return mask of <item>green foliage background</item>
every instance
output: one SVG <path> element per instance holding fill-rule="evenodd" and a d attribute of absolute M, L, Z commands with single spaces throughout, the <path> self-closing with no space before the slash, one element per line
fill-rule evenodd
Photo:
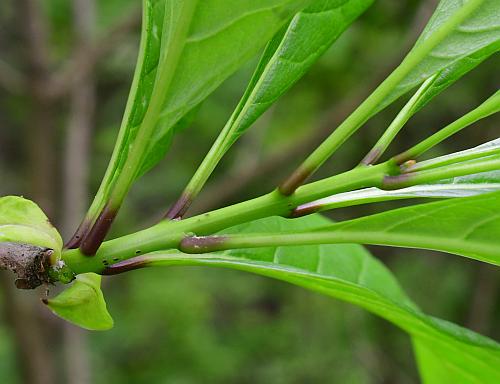
<path fill-rule="evenodd" d="M 234 271 L 191 268 L 170 268 L 134 272 L 105 280 L 104 289 L 110 311 L 117 322 L 113 330 L 102 333 L 86 333 L 81 353 L 89 356 L 92 383 L 417 383 L 418 377 L 408 336 L 382 320 L 352 306 L 286 284 Z M 203 210 L 250 198 L 271 189 L 303 159 L 304 155 L 394 68 L 415 39 L 433 9 L 434 1 L 390 0 L 376 2 L 292 90 L 258 122 L 228 154 L 193 208 Z M 500 341 L 500 284 L 494 268 L 462 258 L 425 251 L 378 248 L 371 250 L 391 269 L 405 290 L 425 312 L 466 326 Z M 256 58 L 230 79 L 202 105 L 193 124 L 177 137 L 166 159 L 134 187 L 119 216 L 113 235 L 125 234 L 154 222 L 179 194 L 238 101 L 256 63 Z M 97 110 L 92 138 L 91 191 L 96 191 L 111 153 L 131 81 L 140 33 L 138 27 L 120 39 L 96 66 Z M 32 101 L 25 95 L 0 87 L 0 195 L 17 194 L 36 199 L 30 179 L 36 165 L 30 162 L 30 138 Z M 493 58 L 458 82 L 415 116 L 390 151 L 395 154 L 463 114 L 495 91 L 499 81 L 499 58 Z M 12 328 L 27 312 L 12 313 L 8 276 L 2 275 L 0 341 L 0 382 L 21 383 L 25 366 L 19 353 L 19 340 Z M 322 169 L 319 176 L 346 169 L 360 160 L 392 119 L 403 100 L 377 116 Z M 65 62 L 75 41 L 72 31 L 72 13 L 67 0 L 50 0 L 43 2 L 50 29 L 50 56 L 55 69 Z M 0 63 L 5 61 L 22 72 L 28 70 L 23 58 L 28 48 L 21 43 L 23 30 L 14 0 L 0 2 Z M 38 310 L 34 313 L 43 325 L 51 360 L 58 369 L 60 382 L 67 382 L 66 336 L 57 329 L 63 323 Z M 434 150 L 429 156 L 469 147 L 495 138 L 495 118 L 479 123 Z M 135 1 L 98 1 L 96 37 L 105 32 L 117 19 L 134 11 Z M 62 153 L 69 109 L 64 99 L 55 104 L 55 145 L 45 151 Z M 337 210 L 332 217 L 337 220 L 380 211 L 386 204 Z M 56 208 L 64 190 L 61 181 L 61 157 L 52 167 L 50 183 L 55 186 L 52 199 Z M 50 215 L 55 224 L 60 222 L 62 212 L 55 210 Z M 296 154 L 282 163 L 272 160 L 289 153 Z M 32 305 L 23 297 L 21 308 Z M 253 174 L 246 185 L 242 182 Z"/>

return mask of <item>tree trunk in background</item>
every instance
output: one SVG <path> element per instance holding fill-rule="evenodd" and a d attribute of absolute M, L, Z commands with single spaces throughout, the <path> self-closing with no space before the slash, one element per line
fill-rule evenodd
<path fill-rule="evenodd" d="M 27 80 L 28 87 L 27 91 L 31 102 L 31 115 L 27 125 L 28 147 L 31 185 L 30 189 L 33 199 L 39 204 L 49 217 L 53 219 L 55 215 L 54 207 L 55 185 L 55 162 L 56 152 L 54 107 L 51 100 L 46 97 L 45 93 L 50 79 L 49 54 L 47 35 L 47 22 L 41 8 L 41 0 L 18 0 L 18 22 L 22 30 L 26 44 Z"/>
<path fill-rule="evenodd" d="M 70 92 L 70 112 L 67 130 L 63 166 L 63 198 L 62 231 L 65 238 L 69 237 L 78 225 L 85 212 L 88 202 L 88 186 L 90 142 L 96 101 L 94 72 L 90 69 L 73 83 Z M 66 373 L 66 383 L 75 384 L 88 384 L 92 383 L 86 334 L 80 329 L 66 322 L 64 328 L 64 350 Z M 87 50 L 92 41 L 95 25 L 95 0 L 72 0 L 76 51 L 73 56 L 78 57 L 79 53 Z"/>
<path fill-rule="evenodd" d="M 52 219 L 55 214 L 54 208 L 55 156 L 55 121 L 51 101 L 44 96 L 44 90 L 50 75 L 47 42 L 47 30 L 46 21 L 42 12 L 40 0 L 18 0 L 15 4 L 18 27 L 25 43 L 23 51 L 26 63 L 27 87 L 25 92 L 31 106 L 26 128 L 28 141 L 26 143 L 27 148 L 30 185 L 29 196 L 35 200 Z M 11 276 L 1 275 L 1 283 L 5 304 L 5 317 L 13 332 L 21 378 L 24 383 L 33 384 L 52 384 L 56 382 L 54 354 L 50 348 L 56 344 L 57 335 L 51 332 L 49 323 L 41 311 L 46 311 L 40 304 L 36 295 L 25 295 L 13 288 Z"/>

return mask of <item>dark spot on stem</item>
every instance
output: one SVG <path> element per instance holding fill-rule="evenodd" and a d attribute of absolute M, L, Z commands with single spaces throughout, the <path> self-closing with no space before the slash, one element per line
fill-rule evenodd
<path fill-rule="evenodd" d="M 304 183 L 313 172 L 314 170 L 301 166 L 295 170 L 278 188 L 279 192 L 283 195 L 288 196 L 294 193 L 296 189 Z"/>
<path fill-rule="evenodd" d="M 84 255 L 91 256 L 95 255 L 95 254 L 104 240 L 116 216 L 117 212 L 116 208 L 111 208 L 107 205 L 103 210 L 92 227 L 83 240 L 80 246 L 80 250 Z"/>
<path fill-rule="evenodd" d="M 140 257 L 136 257 L 116 263 L 105 268 L 102 273 L 104 275 L 113 275 L 118 274 L 137 269 L 145 267 L 151 262 L 143 256 L 138 256 Z"/>

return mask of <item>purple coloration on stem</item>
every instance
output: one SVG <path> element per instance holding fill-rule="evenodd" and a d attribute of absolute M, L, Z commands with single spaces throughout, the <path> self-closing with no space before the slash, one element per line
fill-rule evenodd
<path fill-rule="evenodd" d="M 371 165 L 375 163 L 380 157 L 382 153 L 380 149 L 378 148 L 373 148 L 363 159 L 360 164 L 363 165 Z"/>
<path fill-rule="evenodd" d="M 408 161 L 411 160 L 412 156 L 408 153 L 407 152 L 403 152 L 393 157 L 394 162 L 399 165 L 403 164 Z"/>
<path fill-rule="evenodd" d="M 138 256 L 130 259 L 124 260 L 116 263 L 105 268 L 102 273 L 104 275 L 113 275 L 118 274 L 145 267 L 150 263 L 150 261 L 147 256 Z"/>
<path fill-rule="evenodd" d="M 301 206 L 299 206 L 293 210 L 292 211 L 289 216 L 291 218 L 296 218 L 301 217 L 312 214 L 317 212 L 321 209 L 321 205 L 317 205 L 305 204 Z"/>
<path fill-rule="evenodd" d="M 79 247 L 81 245 L 82 241 L 86 236 L 90 228 L 90 223 L 88 219 L 84 219 L 81 223 L 78 228 L 74 234 L 66 243 L 64 247 L 66 249 L 75 249 Z"/>
<path fill-rule="evenodd" d="M 308 178 L 312 174 L 314 170 L 306 168 L 301 166 L 295 170 L 292 175 L 285 180 L 279 187 L 279 191 L 282 195 L 289 196 L 293 194 L 297 188 L 301 186 Z"/>
<path fill-rule="evenodd" d="M 192 236 L 183 239 L 180 244 L 179 249 L 184 252 L 193 254 L 213 252 L 222 249 L 220 246 L 222 244 L 226 241 L 227 237 L 225 236 L 206 236 L 202 237 Z"/>
<path fill-rule="evenodd" d="M 407 186 L 406 183 L 412 179 L 412 174 L 400 174 L 402 175 L 394 176 L 386 176 L 384 177 L 382 182 L 381 189 L 386 190 L 394 190 L 402 188 Z"/>
<path fill-rule="evenodd" d="M 170 220 L 182 218 L 182 217 L 186 212 L 190 206 L 193 200 L 191 195 L 187 192 L 183 192 L 182 194 L 172 207 L 168 211 L 164 218 Z"/>
<path fill-rule="evenodd" d="M 103 210 L 90 230 L 82 241 L 80 246 L 80 250 L 84 255 L 91 256 L 95 255 L 95 254 L 104 240 L 115 218 L 117 213 L 117 209 L 111 208 L 107 205 Z"/>

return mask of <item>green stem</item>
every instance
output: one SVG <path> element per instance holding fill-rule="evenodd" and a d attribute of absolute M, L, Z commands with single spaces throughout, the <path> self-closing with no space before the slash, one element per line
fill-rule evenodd
<path fill-rule="evenodd" d="M 228 142 L 233 130 L 234 114 L 226 124 L 193 176 L 177 201 L 170 209 L 166 216 L 169 219 L 174 219 L 182 217 L 186 212 L 195 198 L 196 198 L 221 159 L 229 148 Z"/>
<path fill-rule="evenodd" d="M 95 256 L 90 258 L 85 256 L 78 250 L 66 250 L 63 254 L 63 259 L 67 266 L 77 274 L 87 272 L 102 272 L 105 267 L 114 263 L 145 253 L 178 247 L 182 239 L 192 233 L 201 234 L 212 234 L 232 226 L 257 219 L 275 215 L 288 217 L 296 207 L 307 202 L 345 191 L 373 186 L 380 186 L 385 175 L 394 173 L 398 169 L 388 162 L 376 166 L 368 167 L 360 167 L 344 173 L 329 178 L 305 185 L 298 189 L 294 195 L 286 197 L 275 191 L 257 198 L 207 213 L 183 220 L 163 221 L 152 227 L 120 238 L 104 242 Z"/>
<path fill-rule="evenodd" d="M 110 200 L 114 204 L 120 204 L 130 187 L 138 172 L 152 134 L 156 126 L 161 111 L 178 63 L 197 3 L 197 0 L 184 1 L 179 11 L 178 20 L 175 24 L 176 28 L 172 29 L 172 23 L 165 23 L 163 36 L 168 36 L 168 40 L 161 47 L 162 56 L 160 68 L 152 95 L 153 95 L 131 150 L 127 159 L 127 163 L 119 177 L 113 189 Z"/>
<path fill-rule="evenodd" d="M 375 163 L 383 154 L 406 123 L 413 115 L 415 112 L 415 106 L 419 103 L 422 96 L 431 87 L 438 75 L 437 73 L 426 80 L 400 111 L 374 146 L 368 153 L 362 161 L 361 164 L 367 165 Z"/>
<path fill-rule="evenodd" d="M 500 156 L 492 156 L 485 159 L 463 163 L 454 164 L 454 165 L 431 169 L 413 173 L 407 173 L 396 176 L 389 176 L 385 177 L 381 188 L 391 190 L 422 184 L 429 183 L 445 179 L 495 170 L 500 170 Z"/>
<path fill-rule="evenodd" d="M 106 196 L 102 196 L 103 201 L 98 205 L 99 210 L 98 215 L 82 241 L 80 247 L 81 251 L 87 255 L 94 255 L 107 234 L 122 203 L 132 184 L 137 177 L 149 145 L 151 136 L 154 131 L 177 66 L 198 0 L 187 0 L 176 8 L 177 12 L 174 16 L 167 2 L 165 12 L 178 19 L 177 23 L 164 22 L 164 30 L 162 36 L 168 37 L 162 42 L 161 51 L 161 57 L 158 72 L 156 76 L 154 88 L 150 102 L 139 129 L 137 135 L 126 156 L 125 165 L 111 186 L 106 192 Z M 116 146 L 120 146 L 120 140 Z"/>
<path fill-rule="evenodd" d="M 500 183 L 473 183 L 467 184 L 443 184 L 419 185 L 392 191 L 383 190 L 376 188 L 369 188 L 337 194 L 329 197 L 304 204 L 296 208 L 293 213 L 293 217 L 298 217 L 317 212 L 365 204 L 415 198 L 431 198 L 435 199 L 446 198 L 452 198 L 492 192 L 500 190 Z"/>
<path fill-rule="evenodd" d="M 491 156 L 500 154 L 500 145 L 495 147 L 487 147 L 483 149 L 472 149 L 450 154 L 436 158 L 425 161 L 419 162 L 414 165 L 410 166 L 405 169 L 405 173 L 416 172 L 458 163 L 473 160 L 477 160 Z"/>
<path fill-rule="evenodd" d="M 485 161 L 473 162 L 397 176 L 387 176 L 396 173 L 398 168 L 390 161 L 372 167 L 358 167 L 350 171 L 300 187 L 292 196 L 283 196 L 277 190 L 254 199 L 180 221 L 164 221 L 150 228 L 103 243 L 94 258 L 86 257 L 77 250 L 67 250 L 63 252 L 63 261 L 75 273 L 93 272 L 100 273 L 108 266 L 135 256 L 155 251 L 178 248 L 183 239 L 195 235 L 209 235 L 238 224 L 270 216 L 291 216 L 295 208 L 303 204 L 346 191 L 374 186 L 379 188 L 394 189 L 431 182 L 452 177 L 500 169 L 500 157 Z"/>
<path fill-rule="evenodd" d="M 418 144 L 404 152 L 394 158 L 397 163 L 401 164 L 409 160 L 414 159 L 421 155 L 454 134 L 469 126 L 477 121 L 500 111 L 500 91 L 497 92 L 476 108 L 460 118 L 434 134 Z"/>
<path fill-rule="evenodd" d="M 376 109 L 383 101 L 411 71 L 415 67 L 445 38 L 471 13 L 482 3 L 482 0 L 470 0 L 464 5 L 426 40 L 414 47 L 402 62 L 352 114 L 302 163 L 299 167 L 280 187 L 280 191 L 285 195 L 289 195 L 311 175 L 353 134 L 371 117 Z"/>

